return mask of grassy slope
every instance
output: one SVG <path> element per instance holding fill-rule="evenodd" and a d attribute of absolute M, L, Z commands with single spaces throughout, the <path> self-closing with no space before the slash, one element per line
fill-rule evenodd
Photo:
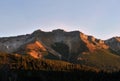
<path fill-rule="evenodd" d="M 86 64 L 84 65 L 93 66 L 99 68 L 103 70 L 108 70 L 115 71 L 120 69 L 120 56 L 117 55 L 112 53 L 108 50 L 98 50 L 92 53 L 84 54 L 80 55 L 82 59 L 83 58 L 84 59 L 82 63 Z"/>
<path fill-rule="evenodd" d="M 91 71 L 95 72 L 97 71 L 98 73 L 99 69 L 92 67 L 81 65 L 77 64 L 73 64 L 68 62 L 57 60 L 41 59 L 35 59 L 30 56 L 25 56 L 10 54 L 0 53 L 0 63 L 1 65 L 4 64 L 2 65 L 6 64 L 10 65 L 11 70 L 12 69 L 25 70 L 37 70 L 52 71 L 72 71 L 76 70 Z"/>

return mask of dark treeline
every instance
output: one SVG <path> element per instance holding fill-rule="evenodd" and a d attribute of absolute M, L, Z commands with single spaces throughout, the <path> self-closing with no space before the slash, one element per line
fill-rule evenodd
<path fill-rule="evenodd" d="M 117 71 L 119 70 L 112 72 L 114 71 L 101 70 L 97 68 L 93 67 L 85 66 L 86 65 L 72 64 L 67 62 L 55 60 L 41 59 L 35 59 L 29 56 L 23 56 L 15 54 L 16 55 L 6 54 L 2 53 L 1 55 L 0 53 L 0 81 L 120 81 L 120 71 Z"/>
<path fill-rule="evenodd" d="M 69 72 L 61 71 L 38 71 L 22 70 L 12 70 L 8 73 L 7 74 L 9 75 L 5 75 L 5 73 L 0 72 L 0 81 L 120 81 L 120 72 L 113 73 L 109 73 L 99 72 L 99 73 L 88 71 L 73 71 Z"/>

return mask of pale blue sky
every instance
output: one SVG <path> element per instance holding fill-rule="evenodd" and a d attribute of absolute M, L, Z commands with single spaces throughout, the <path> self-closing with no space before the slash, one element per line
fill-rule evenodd
<path fill-rule="evenodd" d="M 35 30 L 40 29 L 46 31 L 50 31 L 54 29 L 60 28 L 65 30 L 67 31 L 74 30 L 78 30 L 86 34 L 92 35 L 98 38 L 105 39 L 109 38 L 113 36 L 120 36 L 120 0 L 0 0 L 0 37 L 7 36 L 13 36 L 23 34 L 31 33 Z"/>

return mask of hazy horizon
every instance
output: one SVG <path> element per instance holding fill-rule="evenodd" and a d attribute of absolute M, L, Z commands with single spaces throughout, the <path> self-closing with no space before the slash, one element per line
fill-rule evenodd
<path fill-rule="evenodd" d="M 78 30 L 88 35 L 91 35 L 97 38 L 102 39 L 108 39 L 115 36 L 120 36 L 120 31 L 119 33 L 120 28 L 119 25 L 120 27 L 119 21 L 120 23 L 120 4 L 119 6 L 120 1 L 118 0 L 98 0 L 100 1 L 92 0 L 50 0 L 34 0 L 36 1 L 30 0 L 19 0 L 21 1 L 15 0 L 1 0 L 0 3 L 0 37 L 4 37 L 15 36 L 20 35 L 29 34 L 38 29 L 40 29 L 44 31 L 50 31 L 56 29 L 63 29 L 67 31 L 71 31 Z"/>

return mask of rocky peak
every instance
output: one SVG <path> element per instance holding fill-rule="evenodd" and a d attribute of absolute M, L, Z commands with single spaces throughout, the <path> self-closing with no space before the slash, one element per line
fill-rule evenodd
<path fill-rule="evenodd" d="M 120 37 L 113 37 L 107 40 L 104 41 L 108 44 L 109 43 L 116 42 L 120 42 Z"/>
<path fill-rule="evenodd" d="M 114 37 L 110 39 L 113 41 L 115 41 L 120 42 L 120 37 Z"/>
<path fill-rule="evenodd" d="M 61 29 L 57 29 L 52 31 L 54 33 L 61 33 L 65 32 L 65 31 Z"/>
<path fill-rule="evenodd" d="M 115 41 L 118 42 L 116 41 L 120 42 L 120 37 L 113 37 L 105 41 L 108 42 L 113 42 Z"/>
<path fill-rule="evenodd" d="M 116 37 L 116 40 L 120 42 L 120 37 Z"/>
<path fill-rule="evenodd" d="M 83 33 L 80 33 L 80 38 L 83 39 L 87 40 L 88 38 L 88 36 Z"/>
<path fill-rule="evenodd" d="M 92 42 L 96 41 L 96 38 L 92 36 L 88 36 L 88 40 Z"/>
<path fill-rule="evenodd" d="M 110 48 L 118 53 L 120 53 L 120 37 L 114 37 L 112 38 L 111 38 L 105 41 L 106 44 L 109 45 Z"/>
<path fill-rule="evenodd" d="M 44 31 L 43 31 L 39 29 L 39 30 L 34 31 L 31 35 L 31 37 L 38 37 L 39 35 L 44 33 Z"/>
<path fill-rule="evenodd" d="M 45 32 L 39 29 L 37 30 L 35 30 L 32 34 L 36 33 Z"/>

